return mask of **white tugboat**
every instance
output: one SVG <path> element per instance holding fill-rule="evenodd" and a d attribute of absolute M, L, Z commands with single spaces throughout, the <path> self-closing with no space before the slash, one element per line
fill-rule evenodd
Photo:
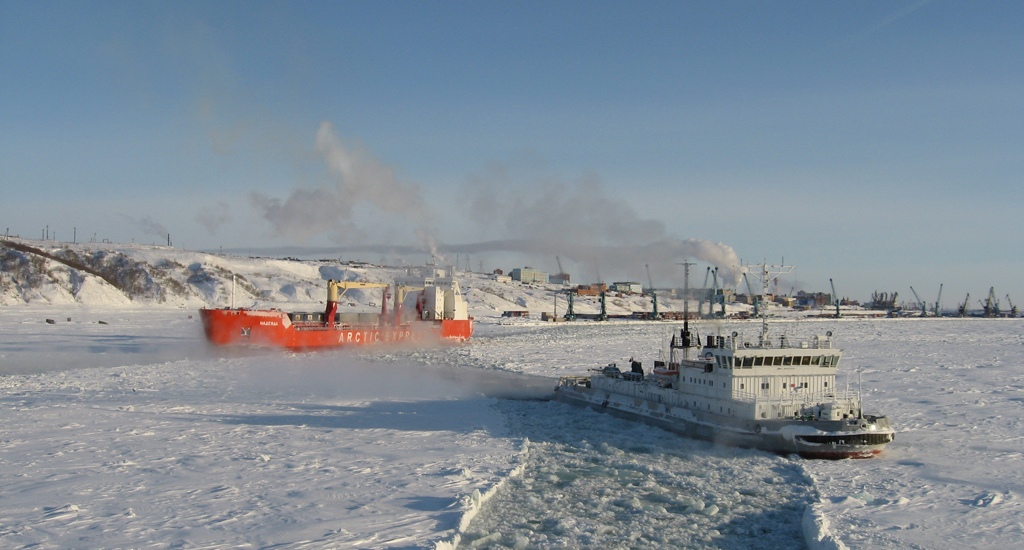
<path fill-rule="evenodd" d="M 556 389 L 556 397 L 563 402 L 590 407 L 616 415 L 644 421 L 674 432 L 727 445 L 756 448 L 779 453 L 797 453 L 806 458 L 867 458 L 877 455 L 895 436 L 887 417 L 863 413 L 860 393 L 837 388 L 836 374 L 843 351 L 834 348 L 830 332 L 807 341 L 794 341 L 785 336 L 771 339 L 762 308 L 762 329 L 757 342 L 744 342 L 735 331 L 731 336 L 708 335 L 703 346 L 686 318 L 682 331 L 671 339 L 667 361 L 656 361 L 653 371 L 647 376 L 635 361 L 630 372 L 623 372 L 613 364 L 594 370 L 591 376 L 564 376 Z M 765 291 L 771 276 L 770 270 L 781 266 L 762 266 Z"/>

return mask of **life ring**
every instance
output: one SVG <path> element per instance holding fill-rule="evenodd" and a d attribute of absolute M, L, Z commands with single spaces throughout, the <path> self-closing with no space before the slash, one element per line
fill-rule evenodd
<path fill-rule="evenodd" d="M 713 353 L 711 351 L 707 351 L 703 354 L 703 358 L 709 360 L 713 357 Z"/>

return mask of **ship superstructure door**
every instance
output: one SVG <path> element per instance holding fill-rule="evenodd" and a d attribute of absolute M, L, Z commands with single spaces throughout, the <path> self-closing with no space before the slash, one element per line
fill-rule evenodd
<path fill-rule="evenodd" d="M 438 320 L 443 319 L 445 302 L 444 290 L 436 286 L 427 286 L 424 292 L 424 302 L 422 315 L 424 320 Z"/>

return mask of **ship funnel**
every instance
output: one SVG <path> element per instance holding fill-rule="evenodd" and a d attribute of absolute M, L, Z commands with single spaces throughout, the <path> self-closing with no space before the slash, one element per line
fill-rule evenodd
<path fill-rule="evenodd" d="M 693 334 L 688 330 L 688 326 L 681 331 L 682 348 L 689 348 L 696 347 L 693 341 Z"/>

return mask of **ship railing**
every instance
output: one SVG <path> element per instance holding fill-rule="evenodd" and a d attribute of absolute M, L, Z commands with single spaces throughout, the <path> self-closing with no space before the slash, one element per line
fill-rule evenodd
<path fill-rule="evenodd" d="M 859 402 L 860 396 L 856 391 L 804 391 L 800 389 L 788 390 L 783 393 L 765 393 L 754 391 L 737 391 L 732 393 L 732 400 L 758 404 L 776 404 L 789 405 L 809 403 L 848 402 Z"/>
<path fill-rule="evenodd" d="M 581 386 L 590 387 L 590 376 L 584 376 L 574 375 L 572 376 L 562 376 L 559 380 L 559 386 L 565 387 L 572 386 Z"/>
<path fill-rule="evenodd" d="M 764 341 L 764 348 L 785 349 L 833 349 L 832 338 L 817 336 L 809 340 L 796 340 L 784 335 L 776 339 Z M 730 350 L 757 347 L 755 342 L 743 342 L 739 337 L 727 336 L 709 336 L 709 340 L 713 340 L 713 346 L 709 342 L 709 346 Z M 681 340 L 674 335 L 671 348 L 682 348 Z"/>
<path fill-rule="evenodd" d="M 783 349 L 832 349 L 832 338 L 816 336 L 810 340 L 795 340 L 790 338 L 785 335 L 783 335 L 778 338 L 779 343 L 778 348 Z"/>

